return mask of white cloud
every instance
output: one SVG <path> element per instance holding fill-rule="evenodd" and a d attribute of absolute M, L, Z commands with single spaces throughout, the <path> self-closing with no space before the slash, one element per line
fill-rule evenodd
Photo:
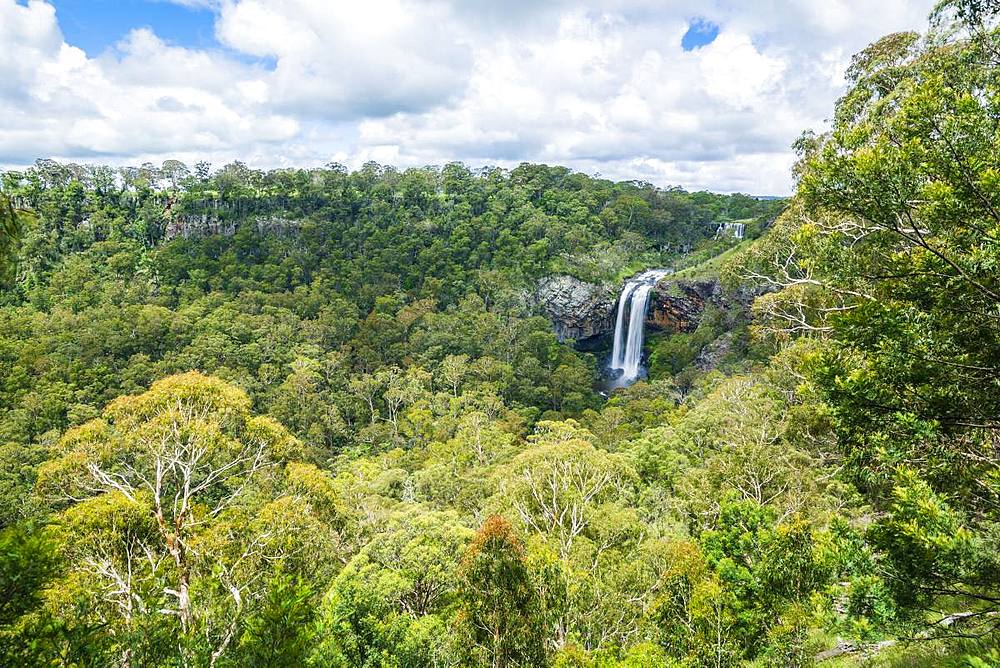
<path fill-rule="evenodd" d="M 920 28 L 934 0 L 829 0 L 702 1 L 596 0 L 586 6 L 568 0 L 491 2 L 483 0 L 368 0 L 358 3 L 317 0 L 170 0 L 178 4 L 211 8 L 216 14 L 217 50 L 191 49 L 165 43 L 149 28 L 131 31 L 111 50 L 94 59 L 64 41 L 53 6 L 41 0 L 0 0 L 0 164 L 22 164 L 42 155 L 84 160 L 241 159 L 260 166 L 314 165 L 335 159 L 354 165 L 372 159 L 404 166 L 464 160 L 472 164 L 513 164 L 526 160 L 563 164 L 612 177 L 719 190 L 784 193 L 790 189 L 791 143 L 803 129 L 820 127 L 842 90 L 844 72 L 852 53 L 889 31 Z M 715 42 L 686 53 L 679 44 L 690 20 L 698 16 L 715 22 L 722 28 Z"/>
<path fill-rule="evenodd" d="M 366 0 L 362 2 L 319 2 L 315 0 L 234 0 L 223 3 L 216 32 L 224 44 L 244 53 L 276 59 L 271 81 L 277 108 L 324 118 L 347 118 L 363 115 L 382 115 L 399 111 L 418 111 L 440 104 L 461 93 L 471 64 L 469 48 L 463 42 L 466 31 L 453 20 L 447 6 L 433 2 L 405 0 Z"/>
<path fill-rule="evenodd" d="M 705 92 L 713 98 L 728 106 L 757 112 L 766 111 L 770 106 L 769 102 L 775 98 L 786 66 L 785 60 L 760 53 L 754 45 L 749 35 L 728 31 L 724 31 L 711 44 L 698 50 L 697 54 L 700 76 Z"/>
<path fill-rule="evenodd" d="M 179 151 L 236 152 L 256 142 L 280 142 L 296 138 L 300 125 L 294 117 L 279 114 L 261 104 L 268 87 L 259 77 L 268 73 L 213 53 L 192 51 L 166 45 L 147 29 L 132 31 L 118 46 L 118 53 L 94 59 L 63 41 L 51 5 L 33 0 L 26 6 L 0 1 L 0 59 L 0 80 L 13 81 L 0 96 L 0 113 L 6 121 L 0 126 L 0 163 L 21 163 L 43 156 L 91 159 L 168 154 Z"/>

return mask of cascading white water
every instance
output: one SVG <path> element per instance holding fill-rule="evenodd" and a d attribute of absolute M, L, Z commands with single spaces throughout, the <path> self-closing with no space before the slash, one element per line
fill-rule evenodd
<path fill-rule="evenodd" d="M 627 338 L 623 359 L 622 370 L 622 377 L 624 381 L 628 382 L 638 377 L 644 336 L 644 322 L 649 296 L 652 286 L 643 284 L 637 287 L 632 294 L 630 316 L 628 325 Z"/>
<path fill-rule="evenodd" d="M 624 357 L 623 343 L 624 321 L 624 315 L 626 306 L 630 296 L 639 284 L 630 280 L 625 285 L 618 302 L 616 321 L 611 359 L 609 364 L 609 368 L 617 370 L 623 369 Z"/>
<path fill-rule="evenodd" d="M 667 270 L 651 270 L 641 274 L 626 283 L 619 299 L 612 353 L 609 363 L 609 369 L 622 371 L 617 381 L 623 384 L 629 384 L 639 377 L 641 368 L 641 359 L 644 335 L 644 321 L 650 293 L 658 281 L 671 272 Z M 627 322 L 624 315 L 627 307 L 629 312 Z"/>

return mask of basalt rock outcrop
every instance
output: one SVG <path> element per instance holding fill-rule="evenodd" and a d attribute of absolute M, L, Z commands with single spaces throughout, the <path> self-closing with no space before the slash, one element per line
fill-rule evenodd
<path fill-rule="evenodd" d="M 585 282 L 567 275 L 558 275 L 544 278 L 539 282 L 536 292 L 536 298 L 542 310 L 552 323 L 559 340 L 573 339 L 577 341 L 598 337 L 611 333 L 614 328 L 615 305 L 618 297 L 617 292 L 606 286 Z"/>
<path fill-rule="evenodd" d="M 614 332 L 616 307 L 620 292 L 620 286 L 608 286 L 585 282 L 567 275 L 557 275 L 544 278 L 538 283 L 534 297 L 542 312 L 552 323 L 559 340 L 574 339 L 584 349 L 596 348 L 609 343 L 604 339 Z M 650 296 L 644 325 L 649 330 L 671 333 L 692 332 L 697 328 L 706 308 L 711 305 L 727 311 L 735 307 L 746 311 L 756 295 L 748 291 L 726 292 L 716 278 L 695 279 L 667 276 L 658 282 Z"/>
<path fill-rule="evenodd" d="M 656 330 L 668 332 L 689 332 L 696 329 L 703 313 L 710 303 L 722 307 L 725 299 L 719 281 L 715 279 L 679 279 L 668 277 L 658 283 L 652 294 L 646 316 L 646 326 Z"/>
<path fill-rule="evenodd" d="M 288 235 L 299 229 L 300 223 L 287 217 L 265 214 L 251 215 L 242 219 L 221 217 L 217 212 L 210 211 L 199 213 L 174 214 L 168 208 L 165 213 L 166 224 L 164 236 L 167 241 L 177 237 L 194 238 L 212 235 L 233 236 L 241 225 L 255 225 L 258 234 Z"/>
<path fill-rule="evenodd" d="M 700 350 L 694 362 L 694 366 L 700 371 L 705 372 L 716 369 L 724 358 L 729 354 L 733 344 L 733 332 L 725 332 Z"/>

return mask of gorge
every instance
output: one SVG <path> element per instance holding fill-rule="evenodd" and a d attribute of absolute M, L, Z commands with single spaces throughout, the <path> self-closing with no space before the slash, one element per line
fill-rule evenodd
<path fill-rule="evenodd" d="M 680 277 L 665 269 L 650 269 L 636 274 L 617 285 L 591 283 L 566 275 L 552 275 L 541 280 L 535 290 L 534 299 L 540 311 L 549 321 L 559 341 L 571 340 L 577 350 L 594 354 L 603 369 L 601 387 L 609 390 L 628 386 L 647 375 L 649 361 L 644 361 L 643 354 L 652 355 L 658 341 L 677 335 L 690 335 L 698 329 L 707 314 L 730 313 L 730 318 L 715 335 L 720 335 L 748 318 L 748 310 L 758 291 L 742 289 L 724 289 L 718 277 L 710 275 Z M 705 368 L 714 367 L 711 342 L 699 340 L 699 355 L 706 355 Z"/>
<path fill-rule="evenodd" d="M 69 0 L 0 0 L 0 81 L 0 519 L 0 666 L 419 668 L 1000 668 L 1000 0 L 806 3 L 641 3 L 396 3 L 357 10 L 318 0 L 169 0 L 178 16 L 157 13 L 151 0 L 88 13 Z M 933 5 L 925 31 L 915 23 Z"/>

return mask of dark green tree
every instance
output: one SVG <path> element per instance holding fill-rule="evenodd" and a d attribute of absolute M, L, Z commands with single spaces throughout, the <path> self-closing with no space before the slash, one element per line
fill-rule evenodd
<path fill-rule="evenodd" d="M 21 231 L 21 226 L 18 215 L 10 199 L 7 195 L 0 193 L 0 281 L 6 280 L 12 273 Z"/>
<path fill-rule="evenodd" d="M 526 564 L 524 550 L 511 525 L 500 516 L 491 516 L 482 526 L 465 555 L 460 572 L 462 608 L 459 622 L 468 639 L 468 659 L 471 664 L 493 668 L 508 668 L 546 665 L 546 657 L 539 597 Z"/>
<path fill-rule="evenodd" d="M 1000 295 L 1000 129 L 1000 76 L 996 2 L 942 2 L 936 28 L 924 37 L 912 32 L 886 36 L 857 55 L 847 73 L 852 86 L 838 104 L 830 133 L 802 138 L 798 197 L 769 240 L 748 255 L 781 259 L 759 273 L 782 290 L 758 301 L 758 310 L 773 331 L 826 337 L 830 342 L 814 360 L 815 373 L 833 410 L 848 475 L 881 514 L 869 537 L 889 556 L 887 564 L 901 604 L 934 608 L 943 596 L 983 611 L 969 621 L 974 624 L 999 610 L 1000 462 L 996 439 L 1000 423 L 1000 319 L 996 313 Z"/>
<path fill-rule="evenodd" d="M 233 657 L 233 665 L 266 667 L 281 665 L 296 666 L 305 664 L 315 636 L 314 616 L 315 618 L 314 593 L 310 586 L 287 574 L 279 573 L 269 579 L 266 592 L 256 611 L 245 620 L 242 635 Z"/>

